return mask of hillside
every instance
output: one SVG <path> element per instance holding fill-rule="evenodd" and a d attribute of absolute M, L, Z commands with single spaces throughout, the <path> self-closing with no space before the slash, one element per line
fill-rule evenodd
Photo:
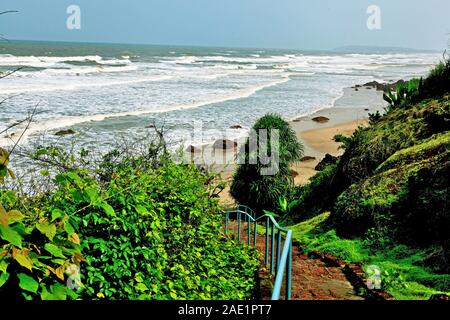
<path fill-rule="evenodd" d="M 336 137 L 343 145 L 345 152 L 336 163 L 329 164 L 311 180 L 310 184 L 298 188 L 297 195 L 300 200 L 299 205 L 292 210 L 293 219 L 301 224 L 294 227 L 301 230 L 298 237 L 309 240 L 303 242 L 308 246 L 321 249 L 351 261 L 372 261 L 374 256 L 384 254 L 385 259 L 398 264 L 402 258 L 410 257 L 403 271 L 393 268 L 410 280 L 428 285 L 444 292 L 450 291 L 449 279 L 450 253 L 450 210 L 449 206 L 450 192 L 449 184 L 450 170 L 450 61 L 438 65 L 426 79 L 413 80 L 397 88 L 397 93 L 386 93 L 385 100 L 391 103 L 384 115 L 376 114 L 371 115 L 369 128 L 360 128 L 350 137 Z M 422 276 L 420 282 L 410 271 L 419 266 L 429 277 Z M 398 251 L 389 258 L 385 256 L 394 249 Z M 405 297 L 404 293 L 393 290 L 400 297 Z M 318 214 L 321 218 L 316 224 Z"/>

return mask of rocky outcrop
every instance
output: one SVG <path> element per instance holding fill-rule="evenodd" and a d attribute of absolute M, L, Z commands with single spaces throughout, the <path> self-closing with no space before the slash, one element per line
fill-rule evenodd
<path fill-rule="evenodd" d="M 338 159 L 338 157 L 333 156 L 329 154 L 326 154 L 325 156 L 318 164 L 315 168 L 316 171 L 321 171 L 323 170 L 329 165 L 337 163 Z"/>
<path fill-rule="evenodd" d="M 327 123 L 330 119 L 326 117 L 322 116 L 320 116 L 318 117 L 312 118 L 312 121 L 314 121 L 318 123 Z"/>
<path fill-rule="evenodd" d="M 316 160 L 316 157 L 309 156 L 305 156 L 299 161 L 304 162 Z"/>
<path fill-rule="evenodd" d="M 56 136 L 61 136 L 70 135 L 77 134 L 75 133 L 77 132 L 72 129 L 69 129 L 65 130 L 61 130 L 55 133 Z"/>
<path fill-rule="evenodd" d="M 378 91 L 393 91 L 396 89 L 397 85 L 404 83 L 404 80 L 399 80 L 399 81 L 391 83 L 380 83 L 376 81 L 372 81 L 367 83 L 363 85 L 365 87 L 374 88 Z"/>

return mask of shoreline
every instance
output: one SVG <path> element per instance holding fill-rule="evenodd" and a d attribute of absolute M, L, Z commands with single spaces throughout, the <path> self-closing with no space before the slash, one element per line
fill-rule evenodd
<path fill-rule="evenodd" d="M 301 161 L 293 165 L 291 169 L 297 173 L 294 179 L 294 184 L 299 185 L 305 184 L 318 172 L 314 169 L 327 153 L 336 156 L 340 156 L 345 151 L 339 148 L 340 144 L 333 140 L 335 135 L 340 134 L 347 136 L 351 136 L 358 126 L 368 126 L 368 117 L 370 113 L 382 112 L 385 105 L 382 95 L 383 93 L 373 88 L 363 87 L 357 91 L 353 88 L 345 88 L 343 95 L 336 100 L 334 106 L 324 108 L 307 115 L 301 115 L 288 121 L 300 141 L 304 146 L 304 157 L 308 157 L 305 161 Z M 228 185 L 220 195 L 220 202 L 224 205 L 231 205 L 235 202 L 229 194 L 229 182 L 231 182 L 233 173 L 236 166 L 233 162 L 237 150 L 222 151 L 230 162 L 226 165 L 218 165 L 219 172 L 221 176 L 221 180 L 227 182 Z M 317 117 L 324 117 L 329 120 L 321 124 L 312 120 Z M 201 149 L 204 151 L 213 147 L 211 144 Z"/>

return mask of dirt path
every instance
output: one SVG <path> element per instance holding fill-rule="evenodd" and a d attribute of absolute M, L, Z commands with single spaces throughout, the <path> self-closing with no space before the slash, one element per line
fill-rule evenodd
<path fill-rule="evenodd" d="M 310 258 L 300 252 L 299 248 L 294 245 L 293 250 L 292 279 L 292 300 L 363 300 L 364 298 L 357 295 L 353 287 L 346 277 L 341 268 L 327 265 L 322 260 Z M 262 266 L 264 269 L 265 236 L 257 234 L 257 248 L 261 253 L 261 260 Z M 247 244 L 247 226 L 241 225 L 241 241 Z M 230 225 L 230 230 L 234 236 L 237 236 L 237 223 L 233 222 Z M 263 299 L 269 299 L 268 292 L 263 289 Z M 253 234 L 250 239 L 253 240 Z"/>

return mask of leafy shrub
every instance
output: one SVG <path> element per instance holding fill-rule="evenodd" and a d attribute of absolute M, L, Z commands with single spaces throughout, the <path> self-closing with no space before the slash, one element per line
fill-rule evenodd
<path fill-rule="evenodd" d="M 309 183 L 303 186 L 296 187 L 296 197 L 299 201 L 298 205 L 292 209 L 292 215 L 296 216 L 297 221 L 302 221 L 309 218 L 326 211 L 329 211 L 333 206 L 334 201 L 337 195 L 333 191 L 331 187 L 337 168 L 337 164 L 333 164 L 327 166 L 321 171 L 311 178 Z"/>
<path fill-rule="evenodd" d="M 383 99 L 389 103 L 390 108 L 402 107 L 406 105 L 412 101 L 414 97 L 419 95 L 422 89 L 423 83 L 423 78 L 419 79 L 413 79 L 402 83 L 398 83 L 396 88 L 396 92 L 394 93 L 390 91 L 383 93 Z"/>
<path fill-rule="evenodd" d="M 55 299 L 78 298 L 77 293 L 66 286 L 65 280 L 68 267 L 73 266 L 79 267 L 80 263 L 84 261 L 81 251 L 79 236 L 75 231 L 69 216 L 62 211 L 44 211 L 27 202 L 26 198 L 20 199 L 14 191 L 2 189 L 0 195 L 0 299 Z M 2 183 L 6 177 L 14 177 L 13 173 L 7 168 L 9 157 L 8 153 L 2 149 L 4 171 L 0 173 Z M 24 211 L 16 210 L 21 206 Z"/>
<path fill-rule="evenodd" d="M 53 163 L 63 164 L 53 168 L 58 174 L 54 177 L 55 188 L 39 197 L 27 198 L 27 207 L 32 208 L 23 220 L 12 219 L 9 227 L 1 226 L 2 236 L 0 260 L 1 272 L 0 295 L 9 299 L 21 295 L 30 299 L 63 299 L 67 298 L 100 299 L 248 299 L 255 293 L 255 275 L 259 265 L 258 252 L 224 236 L 221 231 L 223 214 L 216 200 L 210 197 L 207 186 L 209 178 L 192 166 L 175 164 L 162 153 L 152 153 L 146 157 L 126 155 L 121 151 L 122 158 L 111 161 L 110 154 L 99 162 L 99 167 L 90 168 L 74 165 L 84 162 L 75 156 L 59 157 L 64 151 L 54 149 L 51 153 L 43 150 L 37 157 L 44 157 L 45 163 L 52 163 L 55 155 L 59 161 Z M 80 266 L 82 288 L 74 292 L 65 286 L 66 277 L 64 271 L 69 263 L 75 263 Z M 9 208 L 25 198 L 15 198 L 7 191 L 2 193 L 1 201 Z M 20 216 L 14 211 L 9 211 L 7 215 Z M 109 160 L 109 166 L 105 169 L 102 165 Z"/>
<path fill-rule="evenodd" d="M 450 133 L 434 136 L 424 143 L 398 152 L 391 157 L 377 169 L 378 174 L 352 186 L 339 196 L 336 202 L 336 209 L 332 219 L 335 225 L 342 234 L 349 236 L 361 236 L 368 228 L 389 228 L 392 237 L 400 241 L 421 245 L 428 245 L 436 243 L 446 244 L 450 241 L 447 231 L 450 227 L 450 211 L 447 200 L 450 196 L 448 185 L 448 178 L 450 174 L 450 166 L 448 162 L 450 150 Z"/>
<path fill-rule="evenodd" d="M 258 141 L 262 139 L 259 135 L 259 130 L 263 129 L 268 131 L 267 150 L 272 151 L 271 147 L 276 148 L 275 142 L 271 142 L 271 134 L 274 130 L 278 130 L 279 136 L 279 144 L 278 149 L 279 157 L 278 172 L 274 175 L 262 175 L 261 170 L 267 166 L 263 165 L 258 157 L 258 150 L 250 150 L 250 143 L 248 138 L 244 147 L 238 156 L 241 164 L 237 167 L 231 187 L 231 194 L 238 202 L 249 206 L 261 214 L 263 209 L 270 210 L 276 210 L 279 198 L 288 197 L 292 191 L 293 183 L 291 164 L 296 161 L 300 160 L 303 154 L 303 147 L 298 141 L 295 133 L 288 123 L 279 116 L 272 114 L 268 114 L 257 121 L 253 127 L 256 132 Z M 253 165 L 249 159 L 256 160 Z"/>

